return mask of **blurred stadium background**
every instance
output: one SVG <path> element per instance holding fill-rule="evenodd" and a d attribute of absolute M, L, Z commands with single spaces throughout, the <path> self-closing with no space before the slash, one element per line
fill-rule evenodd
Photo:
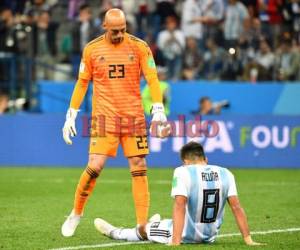
<path fill-rule="evenodd" d="M 147 41 L 153 51 L 158 68 L 164 94 L 164 98 L 171 120 L 178 121 L 183 114 L 188 119 L 196 115 L 214 115 L 208 119 L 219 120 L 220 136 L 206 140 L 204 137 L 192 138 L 203 142 L 212 162 L 226 166 L 245 167 L 299 167 L 299 121 L 300 107 L 297 102 L 300 95 L 300 36 L 300 3 L 296 1 L 264 0 L 242 1 L 231 0 L 167 1 L 125 0 L 121 1 L 45 0 L 24 1 L 2 0 L 0 4 L 1 11 L 0 68 L 0 82 L 1 144 L 0 165 L 49 165 L 81 166 L 85 164 L 88 141 L 85 131 L 81 127 L 86 125 L 87 116 L 77 122 L 81 132 L 72 148 L 64 146 L 60 133 L 76 77 L 82 49 L 86 43 L 103 32 L 101 28 L 102 18 L 106 10 L 114 6 L 123 8 L 127 15 L 129 32 Z M 151 154 L 148 161 L 151 166 L 176 166 L 178 162 L 177 152 L 182 145 L 191 138 L 175 137 L 161 142 L 150 138 Z M 83 116 L 91 110 L 91 90 L 81 108 Z M 149 90 L 143 89 L 143 95 L 146 112 L 149 112 Z M 127 165 L 120 153 L 120 157 L 109 164 L 116 166 Z"/>
<path fill-rule="evenodd" d="M 32 169 L 22 168 L 22 175 L 13 182 L 9 182 L 10 173 L 17 173 L 19 168 L 10 167 L 49 167 L 46 171 L 53 171 L 64 173 L 62 168 L 51 167 L 84 167 L 87 161 L 88 139 L 86 132 L 88 117 L 91 107 L 91 88 L 81 108 L 81 118 L 77 120 L 79 134 L 71 147 L 65 145 L 61 133 L 65 115 L 76 79 L 82 50 L 85 44 L 102 33 L 101 23 L 105 11 L 112 7 L 123 8 L 128 18 L 128 32 L 146 40 L 154 54 L 164 95 L 164 101 L 171 120 L 179 124 L 185 115 L 185 121 L 194 120 L 196 115 L 201 115 L 203 120 L 213 120 L 217 122 L 220 130 L 217 136 L 211 138 L 203 137 L 172 137 L 162 140 L 149 138 L 150 154 L 148 158 L 148 166 L 162 168 L 175 167 L 180 164 L 178 152 L 182 145 L 192 139 L 203 143 L 210 162 L 223 166 L 237 168 L 269 168 L 264 176 L 276 176 L 272 183 L 292 183 L 293 190 L 299 190 L 300 183 L 291 177 L 299 176 L 300 156 L 300 2 L 295 0 L 106 0 L 0 0 L 0 167 L 1 182 L 0 188 L 3 211 L 14 211 L 3 203 L 10 200 L 7 190 L 17 193 L 17 182 L 30 175 L 36 180 L 45 178 L 39 174 L 33 175 Z M 108 167 L 127 167 L 127 161 L 119 151 L 118 158 L 108 161 Z M 74 183 L 72 189 L 68 186 L 67 202 L 61 203 L 60 213 L 67 213 L 66 209 L 70 207 Z M 283 206 L 298 205 L 293 212 L 299 211 L 299 196 L 296 192 Z M 149 93 L 142 80 L 143 100 L 145 107 L 149 107 Z M 251 172 L 242 169 L 239 173 L 242 179 Z M 254 190 L 259 189 L 254 180 L 247 187 Z M 171 171 L 164 173 L 165 180 L 171 179 Z M 290 170 L 278 172 L 272 168 L 286 168 Z M 286 216 L 286 212 L 280 212 L 276 216 Z M 79 176 L 78 169 L 71 173 Z M 299 237 L 291 240 L 299 243 Z M 57 246 L 47 242 L 48 247 Z M 28 198 L 32 191 L 28 188 Z M 277 228 L 284 226 L 278 222 Z M 164 207 L 161 203 L 158 210 Z M 37 247 L 31 244 L 30 249 Z"/>

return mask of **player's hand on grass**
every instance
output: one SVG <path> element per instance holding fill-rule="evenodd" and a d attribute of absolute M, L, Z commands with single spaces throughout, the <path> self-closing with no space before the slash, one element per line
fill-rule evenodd
<path fill-rule="evenodd" d="M 63 136 L 64 140 L 68 145 L 72 145 L 72 141 L 70 138 L 70 136 L 73 137 L 77 135 L 75 124 L 75 120 L 77 116 L 78 110 L 72 109 L 74 108 L 69 108 L 66 115 L 66 120 L 64 124 L 63 130 Z"/>
<path fill-rule="evenodd" d="M 250 243 L 246 243 L 247 245 L 252 246 L 264 246 L 267 244 L 265 243 L 261 243 L 253 241 Z"/>
<path fill-rule="evenodd" d="M 244 240 L 246 244 L 246 245 L 253 246 L 262 246 L 266 245 L 265 243 L 261 243 L 253 241 L 250 235 L 246 237 L 245 236 Z"/>
<path fill-rule="evenodd" d="M 166 245 L 170 246 L 180 246 L 180 243 L 175 243 L 171 242 Z"/>
<path fill-rule="evenodd" d="M 162 103 L 154 103 L 152 106 L 151 110 L 152 118 L 150 128 L 150 134 L 156 137 L 163 138 L 164 138 L 170 135 L 171 129 L 170 125 L 168 124 L 167 123 L 167 118 L 165 114 L 164 107 Z"/>

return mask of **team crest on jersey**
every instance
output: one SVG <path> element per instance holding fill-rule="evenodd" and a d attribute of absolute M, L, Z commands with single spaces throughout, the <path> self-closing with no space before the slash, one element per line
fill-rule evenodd
<path fill-rule="evenodd" d="M 99 59 L 100 63 L 105 62 L 105 59 L 102 55 Z"/>
<path fill-rule="evenodd" d="M 134 55 L 129 55 L 129 59 L 130 61 L 134 61 Z"/>

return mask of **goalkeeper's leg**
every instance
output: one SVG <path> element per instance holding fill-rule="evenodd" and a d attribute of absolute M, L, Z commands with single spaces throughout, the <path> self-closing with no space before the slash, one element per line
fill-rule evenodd
<path fill-rule="evenodd" d="M 130 170 L 132 177 L 132 190 L 134 201 L 136 213 L 137 223 L 139 225 L 144 225 L 147 223 L 148 217 L 149 206 L 150 200 L 150 196 L 148 188 L 147 170 L 145 156 L 133 156 L 135 157 L 130 157 L 128 158 L 130 169 Z"/>
<path fill-rule="evenodd" d="M 106 155 L 102 155 L 90 154 L 89 158 L 89 162 L 87 167 L 83 172 L 80 178 L 76 189 L 74 203 L 74 213 L 77 215 L 82 215 L 83 213 L 84 208 L 88 199 L 92 192 L 96 184 L 97 177 L 98 177 L 105 164 L 107 157 Z"/>
<path fill-rule="evenodd" d="M 85 205 L 95 186 L 97 178 L 102 170 L 108 156 L 104 155 L 90 154 L 87 168 L 84 170 L 80 178 L 76 189 L 73 209 L 71 213 L 66 220 L 62 227 L 62 232 L 63 236 L 68 237 L 73 236 L 82 216 Z"/>

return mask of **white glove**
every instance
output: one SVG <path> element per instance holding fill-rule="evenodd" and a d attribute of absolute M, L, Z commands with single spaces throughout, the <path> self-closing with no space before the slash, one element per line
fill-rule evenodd
<path fill-rule="evenodd" d="M 159 138 L 164 138 L 168 136 L 170 133 L 170 128 L 171 128 L 169 124 L 167 124 L 167 119 L 165 114 L 164 107 L 162 103 L 154 103 L 152 106 L 151 111 L 152 117 L 150 129 L 151 136 L 154 131 L 154 136 L 161 137 Z"/>
<path fill-rule="evenodd" d="M 69 108 L 66 115 L 66 120 L 64 124 L 63 130 L 63 136 L 64 140 L 68 145 L 72 145 L 72 140 L 71 142 L 70 136 L 73 137 L 77 135 L 75 124 L 75 120 L 77 116 L 78 110 L 72 109 L 74 108 Z"/>

